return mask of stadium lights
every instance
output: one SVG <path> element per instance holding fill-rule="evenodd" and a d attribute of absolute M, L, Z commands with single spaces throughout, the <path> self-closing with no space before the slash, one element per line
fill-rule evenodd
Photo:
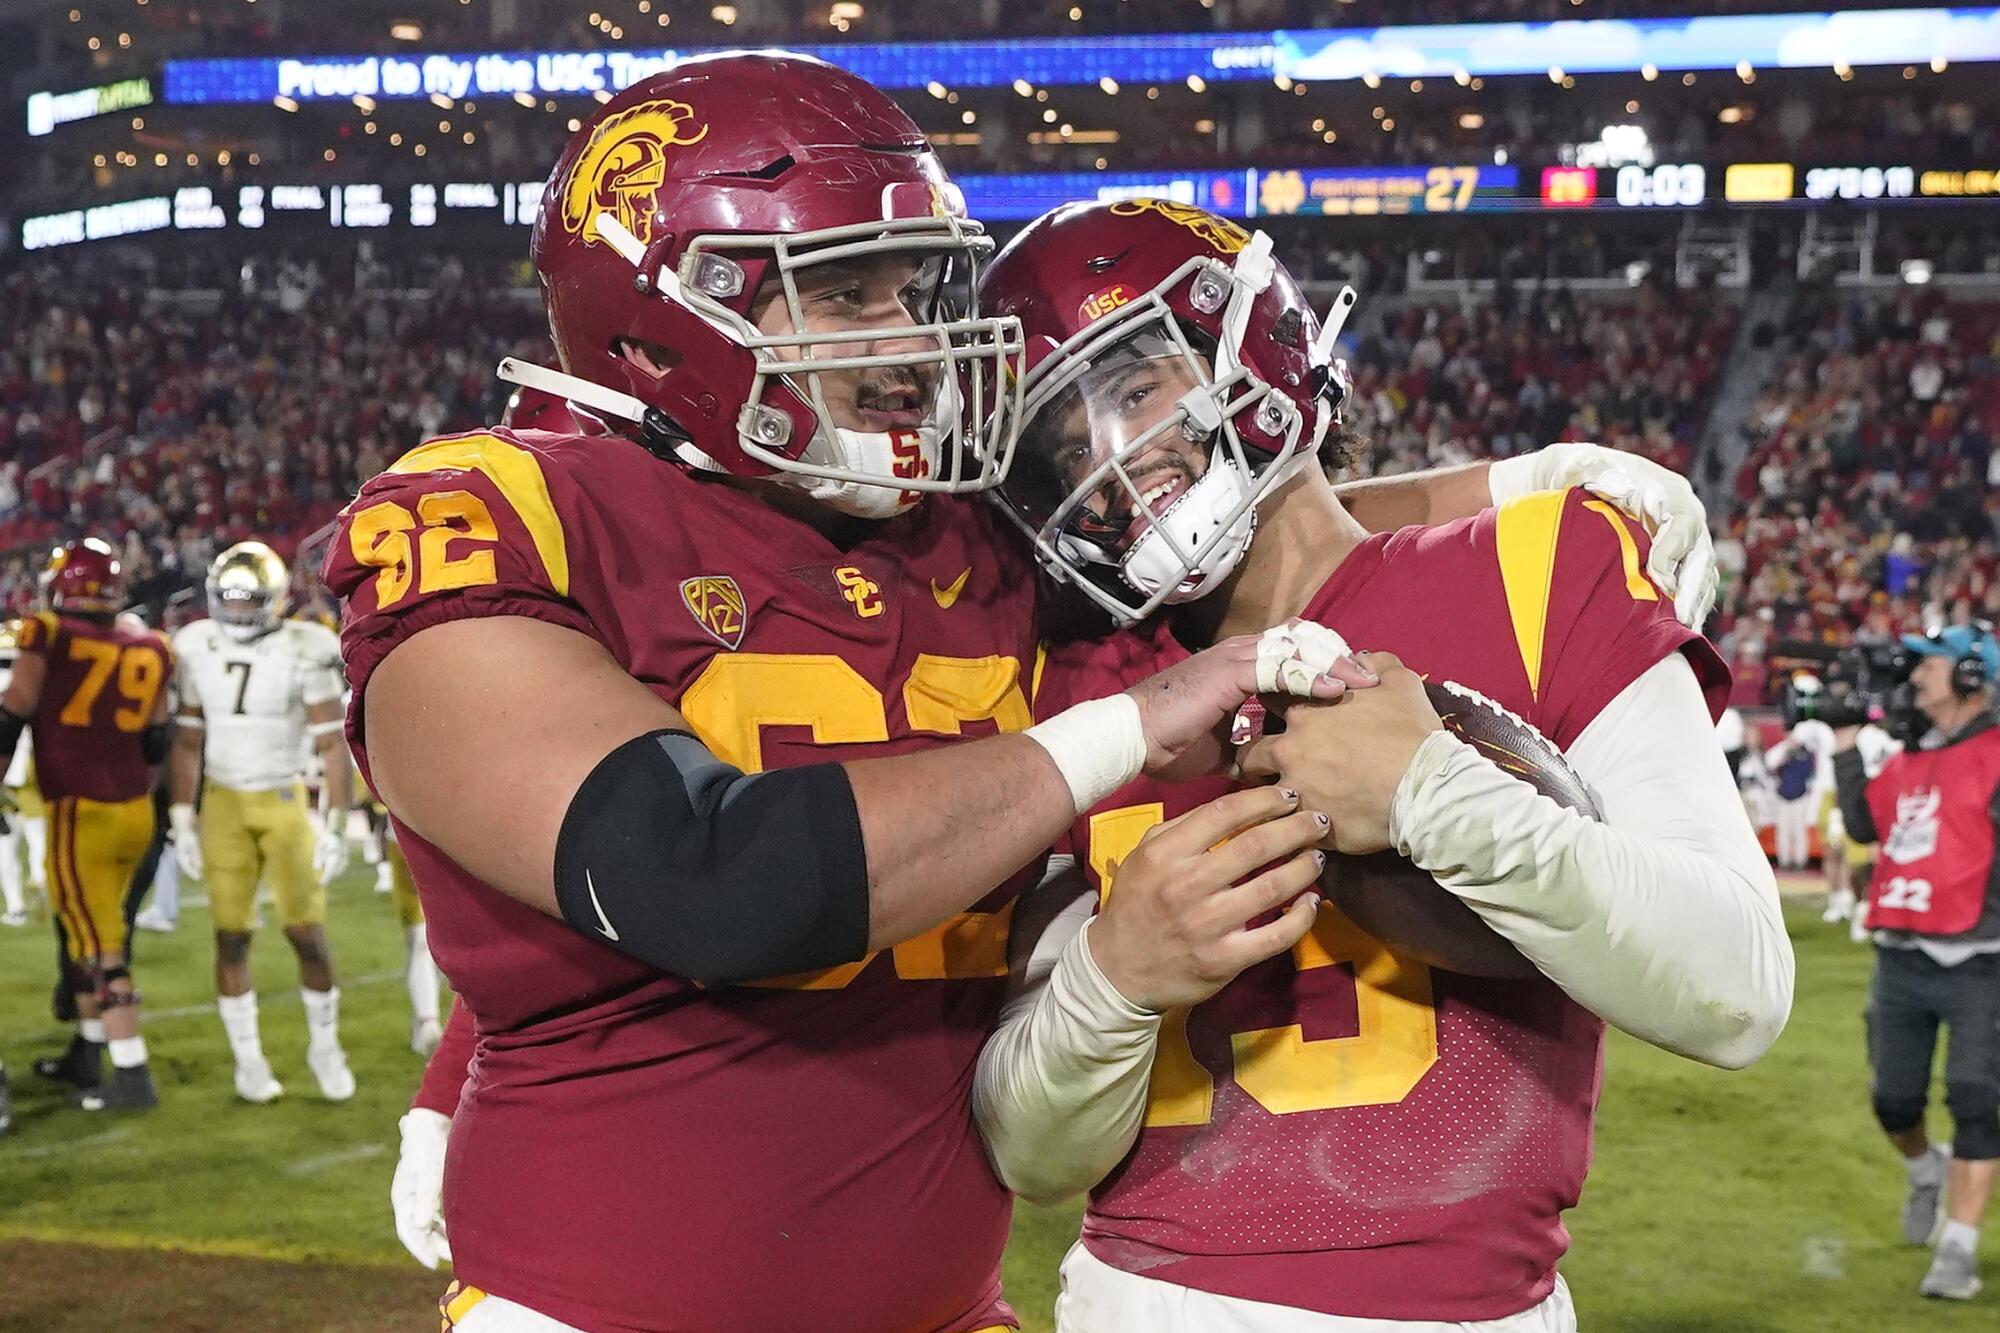
<path fill-rule="evenodd" d="M 926 90 L 933 98 L 942 99 L 947 96 L 948 90 L 942 83 L 936 80 L 930 80 L 926 86 Z"/>
<path fill-rule="evenodd" d="M 1385 117 L 1381 122 L 1381 129 L 1385 132 L 1393 131 L 1396 122 L 1393 117 Z"/>
<path fill-rule="evenodd" d="M 1754 83 L 1756 78 L 1754 70 L 1748 61 L 1740 61 L 1736 67 L 1736 72 L 1740 80 L 1746 84 Z"/>
<path fill-rule="evenodd" d="M 373 98 L 365 95 L 356 95 L 352 100 L 354 106 L 364 114 L 372 114 L 376 110 L 377 104 Z"/>
<path fill-rule="evenodd" d="M 1381 80 L 1378 74 L 1371 70 L 1363 73 L 1362 78 L 1365 86 L 1372 90 L 1381 87 Z"/>
<path fill-rule="evenodd" d="M 1107 75 L 1098 79 L 1098 85 L 1105 94 L 1114 96 L 1118 94 L 1120 87 L 1116 80 Z"/>
<path fill-rule="evenodd" d="M 1205 92 L 1207 82 L 1198 74 L 1188 74 L 1186 82 L 1189 89 L 1197 93 Z"/>
<path fill-rule="evenodd" d="M 715 21 L 725 26 L 732 26 L 737 22 L 738 12 L 734 5 L 724 4 L 718 4 L 711 8 L 710 17 Z"/>
<path fill-rule="evenodd" d="M 1906 66 L 1902 72 L 1902 77 L 1906 80 L 1913 80 L 1916 76 L 1916 70 L 1914 66 Z"/>
<path fill-rule="evenodd" d="M 1043 111 L 1042 119 L 1047 123 L 1053 123 L 1057 120 L 1058 114 L 1054 108 L 1048 108 Z"/>
<path fill-rule="evenodd" d="M 451 109 L 455 101 L 449 96 L 441 92 L 430 94 L 429 100 L 435 105 L 443 109 Z"/>
<path fill-rule="evenodd" d="M 1566 75 L 1561 66 L 1551 66 L 1547 72 L 1547 76 L 1552 84 L 1561 85 Z"/>
<path fill-rule="evenodd" d="M 1159 96 L 1159 90 L 1157 86 L 1148 86 L 1146 93 L 1147 100 L 1157 100 Z"/>
<path fill-rule="evenodd" d="M 514 101 L 525 108 L 532 109 L 536 104 L 536 99 L 533 94 L 525 91 L 521 91 L 514 94 Z"/>
<path fill-rule="evenodd" d="M 1485 117 L 1481 113 L 1474 111 L 1461 112 L 1457 119 L 1457 123 L 1461 129 L 1474 130 L 1482 128 L 1485 124 Z"/>
<path fill-rule="evenodd" d="M 1080 22 L 1083 16 L 1083 10 L 1078 6 L 1072 6 L 1067 13 L 1071 22 Z"/>
<path fill-rule="evenodd" d="M 1836 74 L 1842 81 L 1851 81 L 1854 76 L 1854 72 L 1851 66 L 1844 63 L 1838 63 L 1833 67 Z"/>
<path fill-rule="evenodd" d="M 1659 70 L 1655 65 L 1648 63 L 1641 66 L 1641 75 L 1644 80 L 1650 82 L 1658 80 Z"/>
<path fill-rule="evenodd" d="M 1467 86 L 1471 80 L 1471 76 L 1467 70 L 1461 68 L 1453 73 L 1453 77 L 1455 82 L 1462 87 Z"/>
<path fill-rule="evenodd" d="M 1943 74 L 1948 67 L 1948 61 L 1943 55 L 1933 56 L 1929 66 L 1933 73 Z"/>
<path fill-rule="evenodd" d="M 1927 259 L 1912 259 L 1903 261 L 1900 267 L 1900 274 L 1904 282 L 1913 285 L 1925 285 L 1931 281 L 1934 271 L 1933 262 Z"/>
<path fill-rule="evenodd" d="M 854 0 L 835 0 L 831 7 L 830 13 L 833 18 L 848 22 L 859 21 L 864 15 L 864 6 Z"/>
<path fill-rule="evenodd" d="M 1205 135 L 1214 133 L 1215 123 L 1211 118 L 1203 118 L 1196 121 L 1193 128 L 1196 133 Z"/>
<path fill-rule="evenodd" d="M 273 99 L 274 104 L 280 109 L 289 113 L 296 113 L 299 109 L 299 104 L 295 99 L 281 94 Z"/>
<path fill-rule="evenodd" d="M 1023 97 L 1031 97 L 1035 91 L 1032 85 L 1025 79 L 1017 78 L 1012 85 L 1014 92 Z"/>
<path fill-rule="evenodd" d="M 118 44 L 121 49 L 129 49 L 131 45 L 131 36 L 129 32 L 121 32 L 118 36 Z M 1933 62 L 1935 68 L 1937 62 Z"/>
<path fill-rule="evenodd" d="M 228 166 L 232 159 L 232 155 L 229 150 L 224 149 L 217 152 L 217 164 L 221 166 Z"/>
<path fill-rule="evenodd" d="M 973 109 L 968 109 L 962 112 L 961 119 L 962 123 L 969 126 L 977 122 L 977 114 Z"/>
<path fill-rule="evenodd" d="M 1274 76 L 1273 82 L 1279 91 L 1290 91 L 1293 85 L 1293 81 L 1287 76 L 1281 73 Z"/>
<path fill-rule="evenodd" d="M 1640 108 L 1640 104 L 1637 99 L 1628 99 L 1625 105 L 1626 114 L 1634 114 L 1638 112 Z"/>
<path fill-rule="evenodd" d="M 1327 129 L 1322 136 L 1322 141 L 1327 144 L 1331 144 L 1337 141 L 1338 136 L 1336 131 L 1332 129 Z"/>
<path fill-rule="evenodd" d="M 424 34 L 422 26 L 418 21 L 404 19 L 392 22 L 389 28 L 389 35 L 393 40 L 414 43 L 422 40 Z"/>

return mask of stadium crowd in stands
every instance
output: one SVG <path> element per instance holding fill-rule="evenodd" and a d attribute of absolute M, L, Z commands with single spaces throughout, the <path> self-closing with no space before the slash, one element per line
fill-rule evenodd
<path fill-rule="evenodd" d="M 328 520 L 363 481 L 423 436 L 490 422 L 503 399 L 490 371 L 500 355 L 543 347 L 538 310 L 515 290 L 449 256 L 397 274 L 378 264 L 326 266 L 307 260 L 147 274 L 128 272 L 97 254 L 32 265 L 0 281 L 0 308 L 39 312 L 0 331 L 0 552 L 0 606 L 16 611 L 32 597 L 34 577 L 52 542 L 87 533 L 118 535 L 138 597 L 152 602 L 197 576 L 218 549 L 250 536 L 264 537 L 286 553 Z M 151 284 L 180 295 L 142 307 L 134 294 Z"/>
<path fill-rule="evenodd" d="M 2000 615 L 2000 451 L 1992 446 L 2000 421 L 2000 306 L 1947 301 L 1941 294 L 1905 294 L 1889 298 L 1831 294 L 1800 298 L 1785 337 L 1789 348 L 1741 427 L 1751 447 L 1735 481 L 1736 512 L 1716 516 L 1725 586 L 1719 610 L 1722 647 L 1738 666 L 1739 698 L 1755 690 L 1762 660 L 1781 644 L 1839 644 L 1854 638 L 1882 642 L 1899 633 Z"/>
<path fill-rule="evenodd" d="M 514 264 L 469 265 L 451 254 L 375 260 L 268 258 L 243 266 L 164 254 L 139 273 L 96 253 L 33 264 L 0 282 L 0 304 L 41 313 L 0 335 L 0 606 L 22 607 L 49 543 L 86 530 L 118 535 L 141 599 L 157 602 L 189 582 L 219 547 L 251 534 L 269 535 L 286 554 L 327 522 L 361 482 L 421 437 L 491 422 L 505 398 L 490 371 L 501 355 L 545 356 L 543 329 Z M 1768 696 L 1762 662 L 1780 642 L 1830 644 L 2000 613 L 2000 370 L 2000 308 L 1909 291 L 1890 298 L 1808 293 L 1797 298 L 1775 369 L 1740 428 L 1749 446 L 1728 503 L 1714 508 L 1725 587 L 1713 630 L 1739 668 L 1743 703 Z M 1357 340 L 1353 475 L 1380 475 L 1513 453 L 1553 440 L 1596 439 L 1687 471 L 1738 330 L 1738 305 L 1650 280 L 1623 293 L 1579 295 L 1556 283 L 1521 291 L 1506 283 L 1470 301 L 1408 300 Z M 1304 253 L 1299 267 L 1387 292 L 1400 289 L 1404 265 L 1393 247 Z M 1530 242 L 1501 261 L 1530 277 L 1550 260 Z M 150 287 L 173 294 L 141 307 L 131 293 Z"/>

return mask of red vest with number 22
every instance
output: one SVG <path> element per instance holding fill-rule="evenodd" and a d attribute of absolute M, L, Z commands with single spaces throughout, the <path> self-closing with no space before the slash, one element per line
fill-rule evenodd
<path fill-rule="evenodd" d="M 2000 728 L 1992 728 L 1966 741 L 1937 750 L 1907 752 L 1893 756 L 1867 788 L 1867 802 L 1882 841 L 1871 885 L 1867 924 L 1870 928 L 1904 930 L 1930 935 L 1952 935 L 1971 929 L 1981 917 L 1995 845 L 1991 804 L 1996 785 L 2000 785 Z"/>

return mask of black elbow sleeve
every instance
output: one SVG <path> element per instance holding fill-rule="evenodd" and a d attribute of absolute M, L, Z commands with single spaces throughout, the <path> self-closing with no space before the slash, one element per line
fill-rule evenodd
<path fill-rule="evenodd" d="M 148 764 L 158 764 L 164 761 L 171 747 L 172 725 L 169 721 L 146 726 L 140 733 L 140 740 L 143 757 Z"/>
<path fill-rule="evenodd" d="M 602 760 L 580 786 L 559 830 L 554 881 L 563 918 L 580 931 L 663 970 L 716 985 L 852 963 L 867 954 L 869 902 L 866 858 L 853 793 L 844 768 L 831 763 L 750 775 L 725 764 L 686 731 L 657 731 L 625 743 Z"/>
<path fill-rule="evenodd" d="M 29 721 L 0 706 L 0 752 L 10 755 L 18 746 L 20 739 Z"/>

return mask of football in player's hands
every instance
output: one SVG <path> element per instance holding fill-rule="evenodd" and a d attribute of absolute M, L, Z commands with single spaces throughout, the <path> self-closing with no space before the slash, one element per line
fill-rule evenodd
<path fill-rule="evenodd" d="M 1391 851 L 1371 856 L 1332 856 L 1320 882 L 1323 894 L 1365 933 L 1385 943 L 1397 954 L 1432 967 L 1474 976 L 1516 978 L 1536 975 L 1536 968 L 1472 909 L 1423 870 Z M 1563 805 L 1600 821 L 1603 815 L 1592 793 L 1554 745 L 1533 726 L 1478 692 L 1451 681 L 1425 681 L 1427 696 L 1446 728 L 1479 753 Z"/>
<path fill-rule="evenodd" d="M 1603 816 L 1596 799 L 1556 746 L 1535 727 L 1478 691 L 1452 681 L 1425 680 L 1426 694 L 1446 729 L 1507 772 L 1527 782 L 1559 804 L 1601 822 Z"/>

